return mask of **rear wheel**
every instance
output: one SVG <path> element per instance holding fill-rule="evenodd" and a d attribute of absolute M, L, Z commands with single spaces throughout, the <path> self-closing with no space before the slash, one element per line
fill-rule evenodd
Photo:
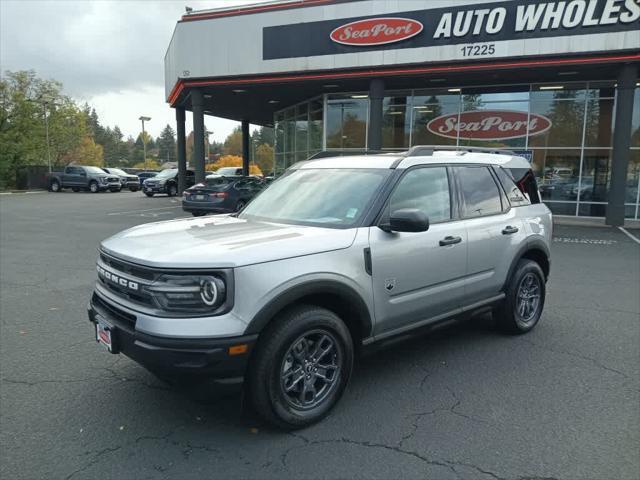
<path fill-rule="evenodd" d="M 534 328 L 539 321 L 544 307 L 546 289 L 544 273 L 538 263 L 528 259 L 520 259 L 506 289 L 506 297 L 504 303 L 495 312 L 500 327 L 508 333 L 517 334 L 525 333 Z"/>
<path fill-rule="evenodd" d="M 95 181 L 91 181 L 89 185 L 89 188 L 90 192 L 94 193 L 98 193 L 99 191 L 99 187 L 97 182 Z"/>
<path fill-rule="evenodd" d="M 262 334 L 251 361 L 248 384 L 256 411 L 269 423 L 285 429 L 303 428 L 324 418 L 342 395 L 352 372 L 353 358 L 353 345 L 349 331 L 341 319 L 329 310 L 315 306 L 301 305 L 282 312 Z"/>
<path fill-rule="evenodd" d="M 52 180 L 50 184 L 50 191 L 54 192 L 58 192 L 61 190 L 59 181 L 55 180 Z"/>
<path fill-rule="evenodd" d="M 172 197 L 177 195 L 177 186 L 174 184 L 170 184 L 167 188 L 167 192 L 169 197 Z"/>
<path fill-rule="evenodd" d="M 148 197 L 153 197 L 154 195 L 154 193 L 152 192 L 145 192 L 145 195 Z"/>

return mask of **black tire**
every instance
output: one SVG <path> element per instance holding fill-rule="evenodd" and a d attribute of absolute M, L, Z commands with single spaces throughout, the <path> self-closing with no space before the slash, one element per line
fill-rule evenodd
<path fill-rule="evenodd" d="M 173 184 L 168 185 L 167 188 L 167 193 L 169 197 L 172 197 L 177 195 L 177 185 Z"/>
<path fill-rule="evenodd" d="M 129 187 L 129 190 L 132 192 L 136 192 L 140 189 L 136 187 Z"/>
<path fill-rule="evenodd" d="M 196 211 L 192 212 L 192 214 L 194 217 L 198 217 L 206 215 L 206 212 Z"/>
<path fill-rule="evenodd" d="M 78 192 L 81 190 L 79 187 L 72 187 L 72 191 L 77 193 Z"/>
<path fill-rule="evenodd" d="M 261 335 L 250 362 L 248 380 L 250 397 L 258 414 L 272 425 L 288 430 L 302 428 L 317 422 L 326 416 L 342 395 L 348 383 L 353 367 L 353 345 L 349 330 L 338 316 L 324 308 L 308 305 L 301 305 L 286 310 L 278 315 Z M 310 386 L 314 388 L 312 401 L 305 406 L 300 404 L 307 401 Z M 324 355 L 315 356 L 316 348 L 323 348 L 323 344 L 327 349 Z M 285 392 L 287 382 L 291 382 L 289 394 Z M 297 379 L 292 375 L 297 372 L 303 375 Z M 290 375 L 280 373 L 286 368 Z M 302 357 L 307 360 L 312 358 L 313 362 L 303 361 Z"/>
<path fill-rule="evenodd" d="M 521 334 L 526 333 L 533 329 L 539 321 L 544 307 L 546 289 L 544 273 L 537 262 L 527 259 L 520 259 L 506 287 L 506 298 L 502 305 L 494 311 L 498 324 L 503 331 L 512 334 Z"/>
<path fill-rule="evenodd" d="M 89 184 L 89 191 L 93 193 L 99 193 L 100 190 L 99 187 L 98 183 L 95 181 L 91 181 Z"/>
<path fill-rule="evenodd" d="M 121 190 L 121 188 L 110 188 L 109 190 L 114 193 L 120 192 Z"/>
<path fill-rule="evenodd" d="M 145 195 L 148 197 L 153 197 L 154 195 L 154 193 L 152 192 L 145 192 Z"/>
<path fill-rule="evenodd" d="M 50 191 L 56 193 L 61 191 L 61 187 L 59 181 L 57 180 L 53 180 L 50 182 L 49 189 Z"/>
<path fill-rule="evenodd" d="M 238 212 L 242 210 L 246 204 L 246 202 L 242 200 L 239 200 L 236 205 L 236 210 L 234 211 Z"/>

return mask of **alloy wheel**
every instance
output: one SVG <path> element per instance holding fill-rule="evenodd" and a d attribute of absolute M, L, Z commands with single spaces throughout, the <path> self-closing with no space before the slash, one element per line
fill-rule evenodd
<path fill-rule="evenodd" d="M 282 394 L 291 407 L 300 410 L 309 410 L 321 404 L 337 386 L 341 370 L 342 355 L 336 339 L 332 333 L 323 329 L 318 329 L 306 333 L 296 339 L 290 346 L 285 355 L 281 366 L 280 385 Z"/>
<path fill-rule="evenodd" d="M 522 279 L 519 286 L 516 301 L 516 312 L 519 320 L 525 324 L 527 324 L 533 320 L 534 320 L 539 308 L 541 295 L 540 280 L 534 273 L 527 273 Z"/>

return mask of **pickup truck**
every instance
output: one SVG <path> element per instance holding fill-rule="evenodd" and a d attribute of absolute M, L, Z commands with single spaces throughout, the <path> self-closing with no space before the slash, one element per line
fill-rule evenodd
<path fill-rule="evenodd" d="M 120 191 L 122 187 L 120 178 L 119 176 L 107 173 L 100 168 L 95 166 L 80 166 L 75 165 L 65 167 L 64 172 L 53 172 L 49 175 L 48 180 L 49 190 L 53 192 L 58 192 L 65 188 L 70 188 L 75 192 L 82 190 L 87 190 L 93 193 L 108 190 L 115 192 Z"/>

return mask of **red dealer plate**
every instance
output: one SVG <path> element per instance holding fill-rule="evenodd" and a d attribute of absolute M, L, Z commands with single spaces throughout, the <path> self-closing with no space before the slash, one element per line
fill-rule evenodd
<path fill-rule="evenodd" d="M 109 352 L 113 352 L 113 347 L 112 332 L 109 326 L 102 324 L 99 320 L 96 323 L 96 338 L 97 342 L 105 346 Z"/>

